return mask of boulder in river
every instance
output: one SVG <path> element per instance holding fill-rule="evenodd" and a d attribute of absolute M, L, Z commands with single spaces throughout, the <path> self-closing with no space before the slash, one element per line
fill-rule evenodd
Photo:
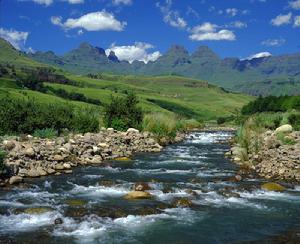
<path fill-rule="evenodd" d="M 13 185 L 11 184 L 17 184 L 22 182 L 23 180 L 24 179 L 20 176 L 12 176 L 9 180 L 9 184 Z"/>
<path fill-rule="evenodd" d="M 142 182 L 137 182 L 139 183 L 135 183 L 134 188 L 135 191 L 142 191 L 151 190 L 150 186 L 146 183 Z"/>
<path fill-rule="evenodd" d="M 55 219 L 54 223 L 55 225 L 59 225 L 63 224 L 63 222 L 62 218 L 59 218 Z"/>
<path fill-rule="evenodd" d="M 281 185 L 277 183 L 269 182 L 270 183 L 266 183 L 261 186 L 262 189 L 268 191 L 276 191 L 280 192 L 285 190 L 286 188 Z"/>
<path fill-rule="evenodd" d="M 139 191 L 132 191 L 128 193 L 123 197 L 128 200 L 143 199 L 148 199 L 152 198 L 152 196 L 149 192 Z"/>

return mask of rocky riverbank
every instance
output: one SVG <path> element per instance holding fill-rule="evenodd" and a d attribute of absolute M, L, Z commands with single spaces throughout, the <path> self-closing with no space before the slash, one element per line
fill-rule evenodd
<path fill-rule="evenodd" d="M 242 147 L 238 144 L 234 144 L 230 152 L 226 153 L 226 155 L 232 157 L 233 161 L 238 164 L 253 170 L 260 176 L 267 179 L 282 180 L 292 182 L 300 182 L 300 131 L 294 131 L 290 125 L 284 125 L 273 131 L 269 130 L 258 135 L 250 134 L 249 139 L 248 148 Z"/>
<path fill-rule="evenodd" d="M 53 139 L 42 139 L 29 136 L 19 138 L 4 140 L 0 146 L 3 149 L 7 152 L 5 163 L 7 167 L 8 171 L 5 178 L 1 180 L 0 184 L 4 185 L 8 183 L 13 184 L 22 182 L 24 177 L 39 177 L 53 174 L 58 175 L 62 173 L 72 173 L 72 168 L 79 165 L 96 164 L 100 164 L 105 160 L 128 160 L 135 152 L 160 152 L 162 148 L 153 135 L 147 132 L 141 132 L 132 128 L 127 130 L 127 132 L 120 132 L 108 127 L 108 129 L 102 129 L 98 134 L 87 133 L 83 135 L 79 134 L 75 135 L 71 134 L 65 137 L 60 137 Z M 173 142 L 178 142 L 184 139 L 184 134 L 178 134 Z"/>

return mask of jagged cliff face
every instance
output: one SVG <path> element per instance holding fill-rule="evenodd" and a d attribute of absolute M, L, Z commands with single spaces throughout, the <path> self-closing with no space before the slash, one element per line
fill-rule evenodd
<path fill-rule="evenodd" d="M 221 86 L 225 88 L 248 93 L 255 95 L 264 94 L 262 95 L 271 94 L 277 95 L 284 94 L 300 94 L 300 53 L 296 54 L 256 58 L 249 60 L 241 60 L 235 57 L 222 59 L 207 46 L 201 46 L 195 52 L 191 54 L 182 46 L 178 45 L 174 45 L 163 55 L 153 62 L 146 64 L 142 62 L 136 61 L 131 64 L 125 61 L 120 61 L 113 51 L 107 56 L 104 49 L 93 46 L 87 43 L 82 43 L 78 48 L 71 51 L 62 56 L 58 56 L 51 52 L 30 54 L 30 57 L 40 62 L 55 65 L 65 69 L 71 72 L 82 74 L 105 72 L 112 72 L 122 74 L 157 75 L 179 75 L 206 80 L 213 84 Z M 254 83 L 256 88 L 253 87 Z"/>

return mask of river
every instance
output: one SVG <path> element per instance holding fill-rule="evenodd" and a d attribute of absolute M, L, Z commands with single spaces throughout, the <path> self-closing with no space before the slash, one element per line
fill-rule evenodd
<path fill-rule="evenodd" d="M 108 162 L 101 166 L 79 167 L 73 170 L 73 174 L 27 180 L 25 185 L 8 189 L 0 189 L 0 243 L 165 243 L 232 243 L 273 241 L 275 236 L 300 227 L 300 185 L 281 193 L 263 191 L 259 187 L 263 180 L 258 179 L 244 179 L 240 182 L 233 182 L 230 178 L 236 175 L 237 167 L 224 157 L 224 152 L 230 150 L 226 140 L 233 135 L 227 132 L 194 132 L 184 142 L 166 147 L 161 153 L 145 154 L 137 154 L 130 162 Z M 154 197 L 149 200 L 126 200 L 122 197 L 131 190 L 135 182 L 148 182 L 151 188 L 150 192 Z M 190 208 L 178 207 L 170 207 L 173 201 L 182 197 L 190 199 L 193 204 Z"/>

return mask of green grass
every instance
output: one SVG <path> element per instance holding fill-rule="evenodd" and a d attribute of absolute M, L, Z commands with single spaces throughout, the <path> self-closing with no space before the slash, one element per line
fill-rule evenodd
<path fill-rule="evenodd" d="M 109 80 L 105 80 L 93 79 L 81 76 L 68 75 L 68 78 L 79 83 L 81 87 L 76 87 L 68 85 L 56 84 L 45 84 L 56 89 L 64 89 L 69 92 L 76 92 L 84 94 L 86 97 L 100 100 L 104 103 L 108 103 L 112 95 L 124 96 L 124 92 L 133 91 L 138 95 L 143 110 L 147 113 L 151 112 L 176 113 L 188 118 L 195 118 L 203 120 L 209 120 L 216 119 L 217 117 L 234 115 L 235 111 L 253 99 L 252 97 L 240 94 L 226 92 L 219 88 L 211 86 L 204 82 L 187 78 L 168 76 L 164 77 L 126 76 L 109 76 Z"/>
<path fill-rule="evenodd" d="M 101 74 L 100 79 L 93 79 L 85 76 L 75 75 L 59 69 L 55 69 L 55 73 L 63 75 L 77 86 L 52 83 L 46 83 L 43 85 L 58 89 L 63 89 L 69 93 L 78 93 L 82 94 L 87 98 L 99 100 L 103 104 L 99 105 L 90 104 L 83 102 L 67 101 L 79 109 L 97 107 L 102 114 L 103 110 L 102 105 L 109 103 L 112 95 L 123 97 L 131 91 L 137 94 L 143 112 L 148 113 L 162 113 L 168 115 L 178 115 L 185 119 L 195 119 L 199 121 L 206 121 L 215 120 L 219 117 L 228 117 L 233 115 L 243 106 L 254 99 L 246 95 L 235 93 L 229 93 L 220 88 L 208 84 L 207 82 L 179 76 L 158 76 L 154 77 L 146 76 Z M 0 78 L 0 97 L 7 96 L 14 98 L 22 98 L 27 99 L 34 98 L 42 103 L 58 103 L 65 102 L 66 99 L 57 96 L 49 90 L 47 94 L 35 91 L 20 89 L 12 75 Z M 7 63 L 15 65 L 17 77 L 24 77 L 25 75 L 23 68 L 33 68 L 46 66 L 30 59 L 20 52 L 12 48 L 10 44 L 0 39 L 0 64 L 6 65 Z"/>

